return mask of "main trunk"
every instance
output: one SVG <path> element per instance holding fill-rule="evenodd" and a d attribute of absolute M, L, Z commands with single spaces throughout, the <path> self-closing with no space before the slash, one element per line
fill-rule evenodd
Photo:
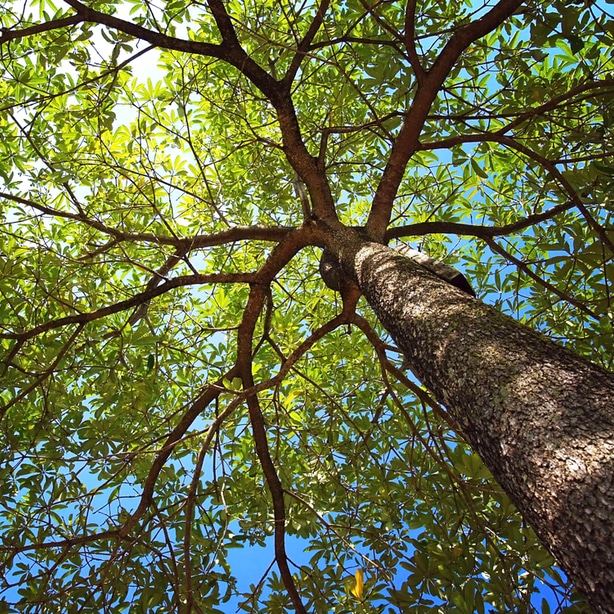
<path fill-rule="evenodd" d="M 345 273 L 356 281 L 369 303 L 406 356 L 410 366 L 459 423 L 474 448 L 596 612 L 614 612 L 614 376 L 445 283 L 391 249 L 372 243 L 356 243 L 343 246 L 338 254 Z"/>

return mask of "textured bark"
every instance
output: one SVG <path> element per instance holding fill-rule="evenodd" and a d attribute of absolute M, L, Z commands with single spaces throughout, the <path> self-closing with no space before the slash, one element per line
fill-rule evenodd
<path fill-rule="evenodd" d="M 454 288 L 392 250 L 381 245 L 348 240 L 338 242 L 335 250 L 345 273 L 357 282 L 372 308 L 407 357 L 411 368 L 459 422 L 470 442 L 529 523 L 597 613 L 614 612 L 614 376 Z"/>

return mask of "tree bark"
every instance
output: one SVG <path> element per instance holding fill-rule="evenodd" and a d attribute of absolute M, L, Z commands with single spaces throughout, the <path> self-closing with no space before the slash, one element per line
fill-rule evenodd
<path fill-rule="evenodd" d="M 597 613 L 614 613 L 614 376 L 457 289 L 385 246 L 354 240 L 337 244 L 335 251 L 345 274 L 356 282 L 376 314 L 406 356 L 412 370 L 455 417 L 473 447 L 564 570 Z"/>

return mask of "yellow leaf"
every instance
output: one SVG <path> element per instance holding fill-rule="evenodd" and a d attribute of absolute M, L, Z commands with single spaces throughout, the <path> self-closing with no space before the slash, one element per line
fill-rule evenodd
<path fill-rule="evenodd" d="M 364 583 L 364 574 L 361 568 L 355 571 L 355 583 L 354 587 L 350 589 L 351 594 L 355 596 L 356 598 L 361 599 L 363 595 Z"/>

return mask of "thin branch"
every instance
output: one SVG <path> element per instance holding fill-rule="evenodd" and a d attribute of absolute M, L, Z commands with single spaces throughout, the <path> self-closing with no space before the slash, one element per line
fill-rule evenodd
<path fill-rule="evenodd" d="M 508 132 L 528 119 L 545 113 L 554 109 L 563 102 L 572 98 L 578 94 L 595 89 L 614 87 L 614 79 L 602 79 L 604 80 L 591 81 L 577 86 L 558 96 L 557 96 L 533 109 L 530 109 L 519 115 L 512 121 L 507 124 L 497 132 L 503 134 Z"/>
<path fill-rule="evenodd" d="M 410 390 L 424 403 L 433 409 L 434 413 L 438 416 L 454 431 L 463 434 L 458 424 L 449 414 L 437 401 L 433 399 L 429 393 L 421 388 L 409 379 L 402 370 L 398 368 L 390 361 L 386 355 L 386 346 L 366 319 L 357 314 L 352 318 L 351 322 L 359 328 L 374 348 L 383 367 L 388 371 L 394 375 L 397 380 Z"/>
<path fill-rule="evenodd" d="M 416 0 L 408 0 L 405 17 L 404 43 L 410 63 L 416 77 L 417 82 L 421 83 L 425 76 L 425 70 L 421 63 L 416 50 L 415 29 L 415 22 Z"/>
<path fill-rule="evenodd" d="M 446 148 L 463 143 L 484 142 L 494 142 L 505 145 L 525 155 L 529 158 L 539 163 L 545 170 L 549 172 L 552 176 L 566 192 L 574 206 L 578 208 L 588 223 L 595 231 L 603 243 L 614 253 L 614 244 L 607 234 L 604 228 L 598 223 L 584 204 L 574 188 L 555 164 L 540 154 L 513 138 L 499 133 L 485 133 L 476 135 L 461 135 L 437 142 L 420 144 L 420 149 L 431 149 Z"/>
<path fill-rule="evenodd" d="M 69 548 L 75 546 L 79 546 L 94 542 L 103 539 L 112 539 L 121 537 L 119 529 L 114 529 L 100 532 L 95 534 L 84 535 L 50 542 L 42 542 L 16 547 L 5 545 L 0 545 L 0 552 L 10 552 L 10 559 L 4 562 L 3 566 L 7 567 L 13 557 L 23 552 L 41 550 L 47 548 Z"/>
<path fill-rule="evenodd" d="M 306 34 L 297 46 L 297 49 L 288 69 L 282 80 L 285 88 L 288 89 L 293 81 L 302 62 L 309 50 L 310 46 L 322 23 L 330 4 L 330 0 L 321 0 L 313 20 Z"/>
<path fill-rule="evenodd" d="M 223 383 L 224 379 L 232 379 L 238 375 L 238 369 L 236 365 L 214 383 L 208 385 L 200 396 L 195 400 L 179 422 L 168 435 L 161 449 L 157 454 L 145 480 L 139 504 L 137 508 L 121 529 L 121 535 L 127 535 L 132 528 L 145 513 L 151 505 L 156 482 L 160 472 L 175 448 L 181 441 L 186 432 L 196 419 L 206 408 L 212 402 L 225 390 Z M 214 429 L 219 424 L 234 410 L 238 403 L 234 403 L 210 424 L 210 429 Z"/>
<path fill-rule="evenodd" d="M 44 214 L 83 223 L 119 241 L 125 241 L 149 243 L 172 246 L 189 250 L 216 246 L 243 240 L 256 240 L 281 242 L 295 227 L 239 226 L 215 233 L 194 236 L 185 238 L 147 233 L 132 233 L 119 230 L 96 220 L 89 218 L 81 213 L 77 214 L 52 208 L 32 200 L 4 192 L 0 192 L 0 197 L 32 208 Z"/>
<path fill-rule="evenodd" d="M 237 283 L 252 283 L 255 278 L 253 273 L 220 273 L 218 274 L 202 274 L 182 276 L 171 279 L 160 285 L 123 301 L 89 312 L 77 314 L 49 321 L 22 333 L 0 333 L 0 339 L 10 339 L 27 340 L 50 330 L 72 324 L 81 324 L 91 322 L 107 316 L 139 305 L 165 293 L 174 288 L 200 284 Z"/>
<path fill-rule="evenodd" d="M 35 381 L 21 390 L 22 391 L 0 408 L 0 420 L 4 417 L 7 411 L 25 397 L 49 377 L 53 373 L 85 326 L 85 324 L 80 324 L 62 347 L 50 365 L 37 377 Z"/>
<path fill-rule="evenodd" d="M 498 112 L 485 112 L 484 100 L 474 106 L 475 114 L 470 114 L 469 110 L 459 114 L 429 114 L 428 119 L 447 122 L 464 122 L 497 119 L 510 119 L 511 121 L 499 130 L 500 133 L 505 133 L 531 118 L 543 115 L 549 111 L 565 107 L 561 103 L 573 104 L 581 101 L 590 95 L 591 90 L 606 89 L 606 92 L 598 92 L 598 94 L 611 94 L 607 89 L 614 86 L 614 79 L 602 79 L 581 84 L 554 98 L 521 113 L 516 111 Z M 571 100 L 575 95 L 589 91 L 589 95 L 578 99 Z M 501 92 L 494 94 L 495 98 Z"/>
<path fill-rule="evenodd" d="M 398 50 L 398 45 L 394 40 L 384 39 L 350 36 L 343 36 L 315 43 L 310 46 L 310 50 L 320 49 L 345 43 L 371 45 L 380 47 L 383 46 L 388 46 L 392 47 L 396 50 Z"/>
<path fill-rule="evenodd" d="M 162 265 L 159 269 L 154 272 L 145 289 L 145 292 L 151 291 L 155 288 L 165 279 L 168 274 L 178 263 L 182 261 L 186 254 L 186 250 L 184 249 L 178 248 Z M 148 301 L 140 304 L 133 312 L 128 321 L 131 326 L 133 326 L 140 319 L 146 315 L 149 305 Z M 198 273 L 193 270 L 196 275 Z"/>
<path fill-rule="evenodd" d="M 218 432 L 225 419 L 229 417 L 234 411 L 239 403 L 230 403 L 223 412 L 216 417 L 209 426 L 206 433 L 194 467 L 193 474 L 186 500 L 184 519 L 185 531 L 183 548 L 184 554 L 184 574 L 187 597 L 187 612 L 195 605 L 192 580 L 192 564 L 190 550 L 194 514 L 194 510 L 197 498 L 197 491 L 201 481 L 202 468 L 210 447 L 212 441 L 214 437 Z M 229 373 L 225 377 L 230 378 L 235 376 Z"/>
<path fill-rule="evenodd" d="M 404 42 L 403 36 L 393 27 L 382 18 L 376 11 L 377 8 L 384 4 L 384 0 L 376 0 L 373 4 L 369 4 L 366 0 L 359 0 L 360 3 L 365 11 L 365 15 L 370 15 L 377 24 L 384 30 L 390 34 L 393 38 L 402 43 Z M 403 55 L 402 49 L 395 45 L 395 49 L 402 55 Z"/>
<path fill-rule="evenodd" d="M 155 46 L 148 46 L 130 56 L 120 63 L 91 77 L 86 79 L 71 87 L 58 92 L 32 97 L 21 102 L 17 102 L 4 106 L 0 106 L 0 111 L 8 111 L 17 107 L 22 109 L 34 104 L 36 104 L 75 92 L 87 85 L 95 83 L 111 75 L 116 75 L 119 71 L 128 66 L 135 60 L 152 50 Z"/>
<path fill-rule="evenodd" d="M 491 249 L 516 266 L 520 270 L 540 285 L 548 290 L 557 296 L 562 300 L 571 304 L 584 313 L 597 320 L 601 319 L 597 314 L 587 307 L 580 301 L 560 290 L 555 286 L 535 273 L 528 267 L 526 263 L 517 258 L 496 243 L 491 239 L 486 237 L 482 239 Z"/>
<path fill-rule="evenodd" d="M 371 558 L 359 550 L 357 546 L 341 532 L 336 529 L 338 525 L 328 522 L 324 516 L 314 506 L 301 496 L 292 491 L 285 491 L 286 494 L 297 501 L 312 513 L 324 526 L 326 530 L 331 532 L 337 540 L 344 544 L 347 550 L 353 552 L 355 556 L 361 559 L 367 564 L 380 571 L 386 573 L 389 571 L 376 560 Z M 363 527 L 352 527 L 359 531 L 364 531 Z"/>
<path fill-rule="evenodd" d="M 225 46 L 221 45 L 181 39 L 150 30 L 136 24 L 102 12 L 95 10 L 76 0 L 63 0 L 75 10 L 80 21 L 87 21 L 102 24 L 125 33 L 137 39 L 145 40 L 157 47 L 223 59 L 227 59 L 227 50 Z"/>

